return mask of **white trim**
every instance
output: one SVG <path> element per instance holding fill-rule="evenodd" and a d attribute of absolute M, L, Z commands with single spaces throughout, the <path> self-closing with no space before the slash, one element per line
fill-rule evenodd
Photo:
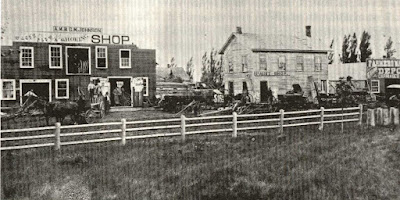
<path fill-rule="evenodd" d="M 34 47 L 19 46 L 21 47 L 19 47 L 20 53 L 19 53 L 20 55 L 19 56 L 20 68 L 26 68 L 31 69 L 29 68 L 34 68 Z M 22 54 L 23 56 L 22 50 L 25 49 L 30 49 L 32 52 L 32 58 L 31 56 L 32 61 L 31 64 L 33 65 L 29 66 L 22 66 Z"/>
<path fill-rule="evenodd" d="M 14 79 L 1 79 L 0 84 L 1 89 L 0 92 L 0 99 L 3 100 L 16 100 L 16 80 Z M 3 83 L 6 82 L 11 82 L 13 86 L 13 97 L 11 98 L 3 98 Z"/>
<path fill-rule="evenodd" d="M 380 80 L 371 80 L 371 92 L 374 93 L 380 93 Z M 373 91 L 372 87 L 373 88 L 372 84 L 373 85 L 372 83 L 374 82 L 377 82 L 378 84 L 377 88 L 379 89 L 377 91 Z"/>
<path fill-rule="evenodd" d="M 96 68 L 101 69 L 107 69 L 108 67 L 108 50 L 107 46 L 96 46 L 95 49 L 95 64 Z M 98 49 L 101 49 L 99 48 L 104 48 L 105 50 L 105 59 L 106 59 L 105 63 L 105 67 L 98 67 Z"/>
<path fill-rule="evenodd" d="M 21 106 L 23 104 L 22 99 L 22 98 L 24 94 L 22 94 L 23 89 L 22 88 L 22 84 L 25 83 L 48 83 L 49 85 L 49 103 L 52 99 L 52 94 L 51 92 L 52 88 L 51 79 L 20 79 L 19 82 L 20 88 L 19 86 L 20 90 L 20 102 Z"/>
<path fill-rule="evenodd" d="M 113 79 L 119 79 L 117 78 L 124 79 L 128 79 L 128 78 L 130 79 L 130 83 L 131 97 L 131 105 L 133 108 L 133 102 L 134 104 L 133 100 L 134 102 L 133 87 L 132 83 L 133 77 L 131 76 L 108 76 L 107 79 L 108 82 L 110 83 L 110 78 Z M 110 97 L 112 92 L 111 90 L 111 86 L 112 88 L 111 83 L 110 86 L 110 95 L 109 93 Z"/>
<path fill-rule="evenodd" d="M 66 75 L 91 75 L 91 49 L 90 47 L 78 46 L 66 46 L 65 48 L 66 60 L 65 58 L 66 64 L 65 66 L 66 70 Z M 87 74 L 82 74 L 74 73 L 76 74 L 70 73 L 68 71 L 68 49 L 71 49 L 69 48 L 74 49 L 72 48 L 84 49 L 88 49 L 88 55 L 89 69 L 89 73 Z"/>
<path fill-rule="evenodd" d="M 131 54 L 131 49 L 119 49 L 119 68 L 126 69 L 131 68 L 132 57 Z M 122 60 L 121 55 L 121 51 L 129 51 L 129 66 L 125 67 L 121 66 L 121 58 Z"/>
<path fill-rule="evenodd" d="M 55 98 L 58 99 L 69 99 L 69 79 L 55 79 Z M 59 97 L 58 90 L 58 82 L 61 82 L 64 81 L 66 82 L 66 97 Z"/>
<path fill-rule="evenodd" d="M 146 95 L 144 93 L 143 96 L 150 96 L 149 95 L 149 77 L 141 77 L 146 80 Z"/>
<path fill-rule="evenodd" d="M 62 49 L 62 45 L 49 45 L 49 68 L 52 69 L 62 69 L 63 67 L 63 62 Z M 52 47 L 56 47 L 60 48 L 60 66 L 52 66 L 51 57 L 52 59 L 51 53 L 51 49 Z"/>

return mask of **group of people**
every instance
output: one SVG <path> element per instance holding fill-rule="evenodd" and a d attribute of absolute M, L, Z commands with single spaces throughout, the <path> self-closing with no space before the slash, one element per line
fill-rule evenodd
<path fill-rule="evenodd" d="M 100 83 L 100 80 L 96 79 L 98 80 L 90 80 L 90 82 L 88 85 L 88 90 L 91 103 L 97 103 L 103 100 L 105 104 L 106 108 L 106 110 L 109 108 L 110 104 L 110 100 L 109 93 L 107 92 L 105 92 L 103 96 L 103 87 Z"/>

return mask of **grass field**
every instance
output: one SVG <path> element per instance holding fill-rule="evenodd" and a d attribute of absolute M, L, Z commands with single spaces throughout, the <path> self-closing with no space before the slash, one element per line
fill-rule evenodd
<path fill-rule="evenodd" d="M 126 146 L 121 146 L 117 143 L 110 143 L 70 146 L 63 147 L 60 153 L 56 153 L 49 148 L 2 152 L 2 199 L 207 199 L 360 199 L 400 199 L 400 130 L 391 130 L 387 128 L 361 130 L 354 124 L 346 126 L 346 133 L 340 133 L 340 125 L 326 127 L 324 132 L 319 132 L 315 126 L 285 130 L 284 135 L 279 135 L 274 131 L 261 131 L 249 133 L 239 132 L 239 138 L 231 138 L 229 134 L 217 135 L 193 135 L 188 137 L 186 142 L 182 143 L 179 138 L 165 138 L 128 141 Z"/>

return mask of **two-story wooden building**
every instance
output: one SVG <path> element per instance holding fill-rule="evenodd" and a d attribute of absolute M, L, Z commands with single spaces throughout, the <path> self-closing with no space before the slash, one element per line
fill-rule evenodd
<path fill-rule="evenodd" d="M 2 46 L 1 57 L 1 99 L 2 107 L 14 106 L 23 102 L 27 92 L 32 91 L 37 95 L 50 101 L 57 100 L 77 100 L 79 96 L 83 94 L 88 98 L 88 86 L 91 80 L 98 80 L 103 89 L 102 93 L 110 95 L 111 105 L 114 105 L 113 91 L 117 86 L 124 88 L 124 95 L 131 98 L 126 106 L 133 106 L 135 88 L 143 88 L 142 93 L 145 98 L 150 98 L 155 95 L 156 81 L 156 57 L 155 50 L 149 49 L 140 49 L 130 41 L 128 36 L 106 35 L 99 33 L 92 34 L 88 33 L 71 34 L 59 33 L 33 33 L 27 35 L 16 37 L 11 46 Z"/>
<path fill-rule="evenodd" d="M 292 84 L 299 84 L 310 98 L 315 97 L 313 82 L 319 83 L 320 90 L 326 90 L 328 74 L 328 50 L 320 48 L 313 48 L 311 44 L 318 44 L 318 42 L 312 42 L 310 37 L 300 38 L 302 37 L 279 35 L 263 35 L 251 33 L 242 33 L 241 29 L 239 26 L 236 32 L 232 33 L 219 52 L 222 56 L 224 84 L 225 86 L 225 93 L 236 95 L 241 93 L 246 89 L 251 96 L 254 102 L 263 102 L 267 100 L 268 87 L 272 90 L 274 96 L 276 97 L 292 89 Z"/>

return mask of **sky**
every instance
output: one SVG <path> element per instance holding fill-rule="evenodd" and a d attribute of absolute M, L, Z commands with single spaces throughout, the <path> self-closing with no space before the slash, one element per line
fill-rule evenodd
<path fill-rule="evenodd" d="M 400 58 L 400 0 L 1 0 L 1 25 L 7 29 L 1 41 L 2 45 L 9 44 L 14 36 L 37 31 L 51 31 L 53 26 L 70 26 L 103 28 L 103 34 L 129 35 L 134 43 L 140 48 L 156 50 L 156 60 L 159 66 L 166 66 L 174 56 L 178 66 L 184 67 L 192 56 L 196 67 L 196 73 L 200 75 L 202 55 L 214 49 L 220 49 L 231 33 L 235 31 L 238 26 L 242 27 L 242 31 L 246 33 L 300 35 L 305 35 L 305 25 L 311 25 L 312 38 L 321 38 L 328 46 L 334 38 L 334 50 L 341 52 L 341 45 L 344 35 L 356 33 L 359 39 L 364 30 L 371 34 L 371 48 L 373 52 L 372 58 L 381 58 L 384 53 L 383 47 L 390 36 L 394 42 L 395 56 Z"/>

